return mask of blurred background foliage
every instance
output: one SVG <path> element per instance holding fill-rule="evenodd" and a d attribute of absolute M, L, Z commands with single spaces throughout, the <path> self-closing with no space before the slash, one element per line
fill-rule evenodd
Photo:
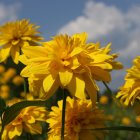
<path fill-rule="evenodd" d="M 29 92 L 27 79 L 25 79 L 20 76 L 20 72 L 24 66 L 23 64 L 19 63 L 18 65 L 14 64 L 11 60 L 11 58 L 9 58 L 6 63 L 1 63 L 0 66 L 0 97 L 5 100 L 5 101 L 8 107 L 9 106 L 15 103 L 25 99 L 29 100 L 33 100 L 34 99 L 32 95 Z M 127 107 L 127 108 L 121 105 L 118 100 L 114 98 L 115 96 L 112 97 L 110 93 L 106 90 L 99 94 L 99 106 L 105 113 L 109 121 L 106 123 L 108 127 L 115 126 L 135 126 L 140 127 L 140 116 L 137 115 L 134 108 Z M 140 139 L 140 134 L 135 132 L 116 130 L 118 131 L 106 131 L 106 135 L 105 140 L 113 140 L 111 139 L 120 140 L 136 140 Z M 24 132 L 20 138 L 16 138 L 19 140 L 23 140 L 27 139 L 27 137 L 32 140 L 42 140 L 47 139 L 47 137 L 48 125 L 44 123 L 42 124 L 43 128 L 43 132 L 42 135 L 33 135 Z M 49 99 L 46 105 L 49 111 L 50 109 L 51 111 L 51 106 L 56 105 L 58 100 L 62 99 L 61 90 L 62 89 L 58 89 L 54 95 Z M 26 83 L 27 91 L 25 94 L 24 89 L 25 83 Z M 114 95 L 118 91 L 113 91 Z M 137 111 L 138 113 L 138 108 Z"/>

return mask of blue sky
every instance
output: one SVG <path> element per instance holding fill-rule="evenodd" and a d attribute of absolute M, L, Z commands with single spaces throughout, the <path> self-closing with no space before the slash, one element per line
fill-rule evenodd
<path fill-rule="evenodd" d="M 110 85 L 114 90 L 123 84 L 123 80 L 125 73 L 125 69 L 128 68 L 132 65 L 132 61 L 136 56 L 140 55 L 140 0 L 0 0 L 0 23 L 4 23 L 5 21 L 26 18 L 30 19 L 30 21 L 37 24 L 41 26 L 40 30 L 46 38 L 47 40 L 53 35 L 57 33 L 66 33 L 71 34 L 79 32 L 83 32 L 86 31 L 89 35 L 89 41 L 100 41 L 102 45 L 112 42 L 112 46 L 113 52 L 117 52 L 120 54 L 119 61 L 123 62 L 125 67 L 123 71 L 118 72 L 118 71 L 113 72 L 112 77 L 112 81 Z"/>

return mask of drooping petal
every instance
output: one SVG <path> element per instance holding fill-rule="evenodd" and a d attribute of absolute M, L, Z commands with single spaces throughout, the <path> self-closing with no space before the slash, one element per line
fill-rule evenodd
<path fill-rule="evenodd" d="M 91 100 L 93 105 L 95 105 L 97 101 L 97 91 L 99 90 L 96 84 L 91 78 L 92 77 L 87 76 L 89 75 L 84 75 L 85 84 L 86 90 Z"/>
<path fill-rule="evenodd" d="M 47 93 L 42 90 L 39 95 L 39 99 L 40 98 L 44 100 L 48 99 L 49 98 L 54 94 L 57 89 L 58 89 L 59 85 L 60 82 L 58 78 L 56 78 L 53 84 L 50 89 Z"/>
<path fill-rule="evenodd" d="M 4 47 L 0 49 L 0 62 L 5 61 L 8 57 L 10 54 L 11 46 L 7 45 L 8 46 L 4 46 Z"/>
<path fill-rule="evenodd" d="M 17 65 L 19 61 L 20 50 L 18 46 L 13 46 L 11 49 L 11 56 L 13 60 Z"/>
<path fill-rule="evenodd" d="M 55 81 L 55 77 L 54 79 L 53 77 L 50 73 L 50 75 L 47 75 L 45 79 L 43 81 L 43 87 L 45 92 L 48 92 L 51 88 Z"/>
<path fill-rule="evenodd" d="M 60 71 L 59 73 L 60 81 L 63 87 L 64 85 L 64 87 L 67 86 L 69 84 L 73 76 L 73 73 L 72 72 L 68 70 L 63 70 L 65 71 Z"/>
<path fill-rule="evenodd" d="M 93 74 L 93 78 L 97 80 L 106 81 L 107 82 L 111 81 L 111 76 L 109 72 L 104 70 L 99 67 L 95 67 L 91 68 Z"/>
<path fill-rule="evenodd" d="M 81 78 L 83 77 L 77 76 L 74 75 L 71 81 L 68 85 L 68 87 L 67 85 L 69 92 L 70 90 L 71 95 L 74 96 L 74 94 L 77 98 L 84 99 L 85 99 L 85 83 L 83 79 Z"/>

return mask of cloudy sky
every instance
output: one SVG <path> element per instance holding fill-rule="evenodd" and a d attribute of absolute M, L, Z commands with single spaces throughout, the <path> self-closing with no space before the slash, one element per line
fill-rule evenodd
<path fill-rule="evenodd" d="M 139 55 L 140 55 L 140 0 L 0 0 L 0 24 L 1 24 L 7 21 L 12 20 L 26 18 L 30 19 L 30 21 L 37 24 L 41 26 L 40 30 L 41 30 L 44 36 L 48 39 L 57 33 L 65 33 L 72 34 L 86 31 L 89 35 L 89 41 L 100 41 L 103 46 L 112 41 L 112 52 L 116 52 L 120 54 L 118 60 L 124 64 L 124 69 L 120 71 L 114 71 L 112 74 L 112 81 L 110 84 L 111 89 L 116 89 L 123 84 L 123 80 L 125 73 L 125 69 L 130 67 L 132 64 L 132 59 Z"/>

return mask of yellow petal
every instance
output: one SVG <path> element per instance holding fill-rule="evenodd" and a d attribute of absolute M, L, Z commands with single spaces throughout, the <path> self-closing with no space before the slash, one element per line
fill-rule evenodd
<path fill-rule="evenodd" d="M 100 80 L 108 82 L 111 81 L 111 77 L 109 72 L 102 69 L 98 67 L 94 67 L 92 68 L 91 69 L 91 70 L 93 74 L 93 78 L 97 80 Z"/>
<path fill-rule="evenodd" d="M 103 62 L 105 61 L 113 58 L 111 55 L 101 54 L 95 55 L 94 53 L 92 54 L 91 55 L 92 59 L 94 59 L 94 63 L 98 63 Z"/>
<path fill-rule="evenodd" d="M 29 61 L 25 55 L 20 55 L 19 57 L 19 61 L 23 63 L 25 65 L 29 64 Z"/>
<path fill-rule="evenodd" d="M 74 48 L 70 55 L 72 57 L 78 54 L 84 50 L 80 47 L 75 47 L 77 48 Z"/>
<path fill-rule="evenodd" d="M 9 138 L 12 139 L 16 136 L 20 136 L 22 132 L 22 127 L 21 126 L 17 127 L 18 126 L 13 126 L 13 127 L 8 133 Z"/>
<path fill-rule="evenodd" d="M 20 50 L 18 46 L 12 46 L 11 51 L 11 56 L 13 60 L 16 64 L 18 64 L 19 58 L 20 53 L 19 52 Z"/>
<path fill-rule="evenodd" d="M 18 44 L 20 40 L 18 38 L 17 40 L 14 40 L 12 41 L 12 45 L 17 45 Z"/>
<path fill-rule="evenodd" d="M 47 76 L 46 77 L 43 81 L 43 87 L 45 92 L 48 92 L 51 88 L 54 82 L 55 82 L 55 79 L 51 74 Z"/>
<path fill-rule="evenodd" d="M 41 134 L 42 132 L 42 128 L 40 124 L 38 123 L 34 123 L 36 124 L 28 124 L 24 125 L 24 129 L 25 131 L 30 133 L 33 134 Z"/>
<path fill-rule="evenodd" d="M 63 87 L 64 85 L 64 87 L 67 86 L 69 84 L 72 78 L 73 74 L 72 72 L 68 70 L 64 70 L 64 71 L 59 72 L 60 81 Z"/>
<path fill-rule="evenodd" d="M 28 57 L 31 58 L 42 56 L 43 57 L 47 57 L 47 52 L 45 48 L 46 47 L 38 46 L 25 46 L 21 48 L 23 53 Z"/>
<path fill-rule="evenodd" d="M 80 65 L 80 64 L 77 58 L 73 58 L 72 65 L 71 69 L 73 70 L 79 67 Z"/>
<path fill-rule="evenodd" d="M 82 43 L 86 43 L 87 37 L 88 36 L 86 32 L 82 32 L 84 33 L 75 34 L 71 37 L 74 38 L 79 38 Z"/>
<path fill-rule="evenodd" d="M 111 70 L 112 69 L 112 65 L 106 62 L 101 63 L 93 64 L 93 66 L 97 66 L 103 69 L 106 69 Z"/>
<path fill-rule="evenodd" d="M 49 91 L 46 93 L 42 91 L 41 91 L 39 95 L 41 95 L 39 97 L 44 100 L 50 98 L 55 92 L 58 88 L 59 86 L 60 81 L 58 79 L 57 77 L 54 83 L 51 87 Z"/>
<path fill-rule="evenodd" d="M 0 51 L 0 62 L 5 61 L 8 57 L 10 54 L 11 46 L 7 45 L 7 46 L 2 47 Z"/>
<path fill-rule="evenodd" d="M 85 99 L 85 83 L 82 78 L 81 78 L 78 76 L 73 76 L 73 77 L 71 81 L 68 86 L 67 85 L 69 92 L 70 90 L 71 95 L 74 96 L 74 94 L 77 98 L 84 99 Z"/>
<path fill-rule="evenodd" d="M 95 105 L 97 101 L 97 90 L 99 90 L 97 86 L 93 80 L 87 75 L 84 75 L 85 84 L 86 90 L 91 100 L 93 105 Z"/>

